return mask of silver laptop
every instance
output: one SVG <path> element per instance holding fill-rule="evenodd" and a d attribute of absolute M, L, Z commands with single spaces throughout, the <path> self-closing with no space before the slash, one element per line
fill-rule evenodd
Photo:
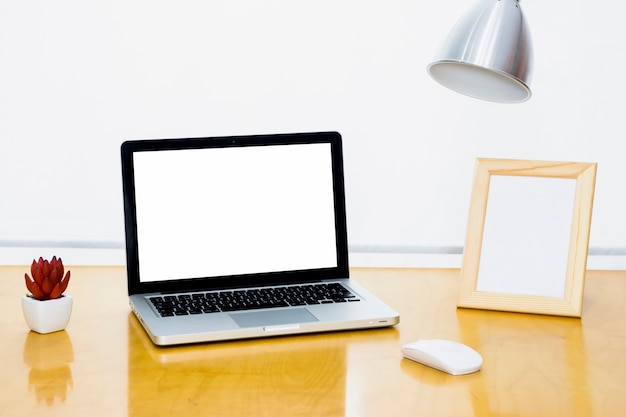
<path fill-rule="evenodd" d="M 398 313 L 349 278 L 341 136 L 335 132 L 127 141 L 121 147 L 124 200 L 128 287 L 131 308 L 154 343 L 159 346 L 306 333 L 391 326 L 400 322 Z"/>

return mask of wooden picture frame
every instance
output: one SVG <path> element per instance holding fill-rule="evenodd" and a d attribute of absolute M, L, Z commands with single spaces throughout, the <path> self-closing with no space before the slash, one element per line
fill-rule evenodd
<path fill-rule="evenodd" d="M 458 307 L 517 312 L 581 317 L 584 286 L 597 163 L 539 161 L 479 158 L 476 162 L 473 188 L 461 270 L 461 282 Z"/>

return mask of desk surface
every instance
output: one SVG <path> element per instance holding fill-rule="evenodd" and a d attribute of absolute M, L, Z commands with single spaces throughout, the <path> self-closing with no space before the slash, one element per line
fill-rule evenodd
<path fill-rule="evenodd" d="M 73 315 L 66 330 L 44 336 L 29 331 L 21 314 L 20 297 L 24 294 L 23 277 L 26 267 L 0 267 L 0 388 L 0 416 L 265 416 L 535 416 L 623 416 L 626 405 L 626 272 L 589 271 L 587 278 L 582 319 L 462 309 L 455 308 L 459 270 L 397 269 L 354 269 L 351 275 L 401 313 L 401 323 L 394 328 L 275 338 L 158 349 L 151 343 L 128 308 L 123 267 L 73 267 L 69 292 L 74 298 Z M 483 355 L 484 365 L 479 373 L 453 377 L 402 358 L 399 346 L 420 338 L 449 338 L 469 344 Z"/>

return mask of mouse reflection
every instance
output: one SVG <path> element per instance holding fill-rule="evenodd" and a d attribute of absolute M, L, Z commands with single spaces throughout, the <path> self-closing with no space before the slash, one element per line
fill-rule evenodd
<path fill-rule="evenodd" d="M 28 392 L 34 392 L 38 404 L 44 402 L 50 406 L 57 400 L 65 402 L 69 388 L 73 388 L 73 383 L 70 364 L 74 359 L 73 347 L 69 334 L 65 330 L 44 335 L 31 331 L 26 337 L 23 350 L 23 361 L 30 369 L 28 380 Z"/>

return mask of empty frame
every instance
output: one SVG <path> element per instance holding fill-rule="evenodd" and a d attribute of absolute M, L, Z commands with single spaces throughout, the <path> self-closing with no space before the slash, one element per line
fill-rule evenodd
<path fill-rule="evenodd" d="M 477 160 L 461 272 L 461 285 L 458 306 L 494 310 L 581 317 L 582 305 L 597 163 L 535 161 L 482 158 Z"/>

